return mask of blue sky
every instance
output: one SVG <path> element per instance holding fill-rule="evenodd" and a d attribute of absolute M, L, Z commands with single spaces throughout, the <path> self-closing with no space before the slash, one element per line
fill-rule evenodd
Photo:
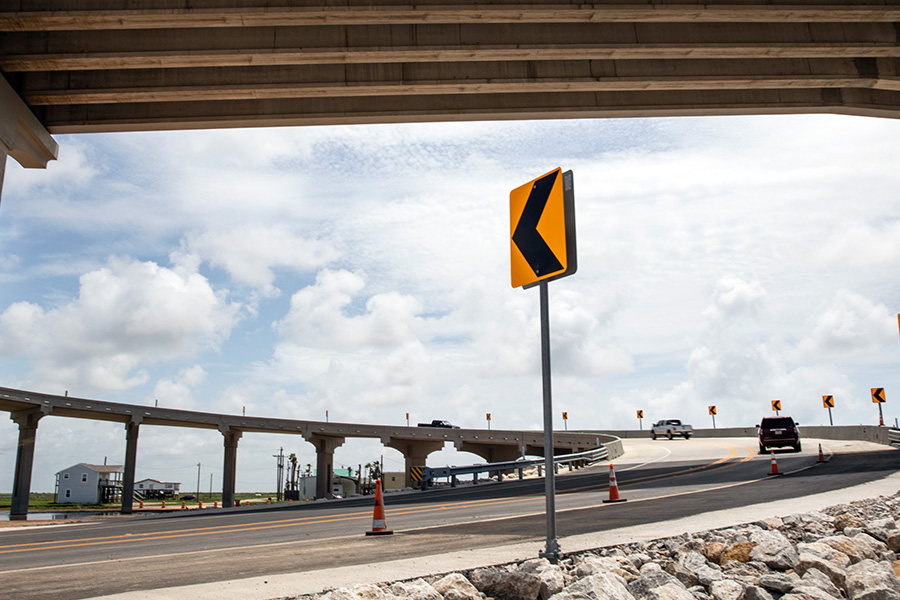
<path fill-rule="evenodd" d="M 555 415 L 569 414 L 568 428 L 636 428 L 635 410 L 644 409 L 645 427 L 658 418 L 674 417 L 709 427 L 708 405 L 718 406 L 717 426 L 754 425 L 776 398 L 802 423 L 828 423 L 821 395 L 834 394 L 836 423 L 875 422 L 869 387 L 886 387 L 885 414 L 892 423 L 899 402 L 900 220 L 900 122 L 811 114 L 807 116 L 635 119 L 333 127 L 57 136 L 61 157 L 46 170 L 25 170 L 9 159 L 0 206 L 0 385 L 130 403 L 303 419 L 394 424 L 444 418 L 467 427 L 485 426 L 488 411 L 495 429 L 540 429 L 542 415 L 537 291 L 510 288 L 508 191 L 558 166 L 574 170 L 579 272 L 550 286 Z M 218 433 L 142 427 L 137 476 L 196 483 L 199 461 L 203 488 L 221 486 L 221 437 Z M 77 462 L 121 462 L 125 450 L 122 426 L 48 417 L 40 423 L 33 489 L 52 490 L 54 473 Z M 275 455 L 281 447 L 314 464 L 312 447 L 299 437 L 246 435 L 239 448 L 238 489 L 273 489 Z M 336 452 L 335 463 L 352 466 L 384 457 L 387 470 L 402 470 L 401 455 L 374 442 L 349 441 Z M 16 434 L 12 421 L 0 422 L 0 490 L 11 490 Z M 431 455 L 430 465 L 461 464 L 474 458 L 447 450 Z"/>

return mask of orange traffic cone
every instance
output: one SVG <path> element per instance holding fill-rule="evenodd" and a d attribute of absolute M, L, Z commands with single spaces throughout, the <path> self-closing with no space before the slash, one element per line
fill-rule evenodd
<path fill-rule="evenodd" d="M 620 498 L 618 488 L 616 477 L 613 464 L 610 464 L 609 479 L 609 499 L 602 502 L 607 503 L 623 502 L 627 499 Z"/>
<path fill-rule="evenodd" d="M 365 535 L 390 535 L 394 533 L 386 528 L 384 509 L 381 487 L 381 479 L 376 480 L 375 495 L 375 500 L 372 530 L 365 533 Z"/>
<path fill-rule="evenodd" d="M 767 475 L 784 475 L 779 472 L 776 460 L 774 453 L 774 450 L 770 450 L 771 456 L 771 472 Z"/>
<path fill-rule="evenodd" d="M 184 509 L 186 509 L 186 504 L 184 500 L 182 500 L 181 504 L 181 508 Z"/>
<path fill-rule="evenodd" d="M 818 461 L 816 462 L 822 463 L 827 462 L 824 456 L 822 447 L 821 442 L 818 446 Z"/>
<path fill-rule="evenodd" d="M 164 509 L 166 508 L 166 503 L 164 499 L 162 502 L 161 508 Z"/>

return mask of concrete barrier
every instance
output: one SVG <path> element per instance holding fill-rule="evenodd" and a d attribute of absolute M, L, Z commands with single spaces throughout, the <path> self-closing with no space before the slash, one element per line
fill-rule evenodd
<path fill-rule="evenodd" d="M 872 425 L 807 426 L 800 425 L 801 438 L 808 438 L 842 440 L 854 440 L 867 441 L 887 445 L 891 444 L 889 436 L 891 428 Z M 693 437 L 700 438 L 757 437 L 757 427 L 738 427 L 698 429 L 694 429 Z M 621 439 L 651 439 L 650 430 L 607 430 L 605 431 L 590 431 L 585 433 L 614 436 Z M 604 441 L 604 445 L 610 446 L 610 442 Z M 610 459 L 614 455 L 610 450 Z"/>

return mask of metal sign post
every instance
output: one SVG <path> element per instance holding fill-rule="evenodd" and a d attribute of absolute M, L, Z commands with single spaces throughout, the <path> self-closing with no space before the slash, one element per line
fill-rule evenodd
<path fill-rule="evenodd" d="M 540 287 L 540 301 L 542 371 L 547 538 L 546 547 L 539 555 L 555 563 L 560 559 L 560 550 L 556 533 L 553 426 L 551 387 L 548 281 L 572 275 L 577 269 L 575 226 L 573 172 L 557 169 L 510 191 L 510 251 L 512 287 Z M 567 413 L 563 416 L 567 430 Z"/>
<path fill-rule="evenodd" d="M 541 281 L 539 285 L 540 291 L 541 350 L 542 366 L 543 408 L 544 432 L 546 516 L 547 524 L 547 537 L 545 550 L 539 553 L 539 557 L 546 558 L 555 564 L 559 560 L 560 552 L 556 531 L 554 464 L 553 422 L 551 382 L 548 285 L 546 281 Z"/>
<path fill-rule="evenodd" d="M 823 395 L 823 405 L 827 408 L 829 416 L 829 421 L 831 426 L 833 426 L 832 409 L 834 406 L 834 400 L 832 395 Z"/>

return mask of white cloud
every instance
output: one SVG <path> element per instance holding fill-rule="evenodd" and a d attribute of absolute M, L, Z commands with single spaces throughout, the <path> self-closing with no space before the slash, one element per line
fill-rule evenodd
<path fill-rule="evenodd" d="M 738 319 L 746 315 L 752 316 L 757 314 L 766 296 L 766 292 L 758 282 L 748 282 L 734 275 L 729 275 L 718 280 L 715 286 L 713 302 L 703 314 L 714 321 L 718 321 L 717 325 L 727 325 L 727 321 Z"/>
<path fill-rule="evenodd" d="M 344 270 L 336 271 L 325 270 L 319 273 L 314 284 L 295 293 L 291 299 L 291 310 L 282 321 L 276 324 L 278 331 L 288 339 L 310 347 L 329 349 L 374 348 L 384 349 L 391 348 L 416 339 L 416 331 L 421 328 L 422 319 L 417 316 L 422 310 L 421 303 L 413 297 L 393 292 L 373 295 L 366 300 L 364 308 L 357 314 L 350 313 L 354 299 L 363 290 L 365 283 L 361 276 Z"/>
<path fill-rule="evenodd" d="M 6 355 L 27 355 L 36 367 L 32 379 L 55 388 L 81 386 L 104 390 L 123 389 L 146 382 L 148 377 L 141 366 L 189 355 L 200 348 L 216 348 L 228 336 L 238 317 L 239 306 L 228 302 L 224 296 L 212 289 L 208 281 L 198 273 L 179 273 L 153 263 L 114 258 L 103 268 L 81 276 L 78 296 L 66 304 L 46 309 L 34 303 L 20 302 L 12 304 L 0 316 L 1 347 Z"/>
<path fill-rule="evenodd" d="M 187 409 L 195 409 L 197 404 L 193 396 L 195 390 L 207 379 L 207 372 L 201 367 L 196 365 L 182 370 L 172 379 L 167 378 L 159 380 L 154 387 L 153 393 L 154 399 L 161 399 L 164 406 Z"/>
<path fill-rule="evenodd" d="M 251 223 L 228 230 L 207 230 L 190 234 L 182 243 L 182 248 L 172 255 L 173 262 L 191 264 L 207 261 L 213 266 L 225 269 L 233 280 L 241 284 L 258 288 L 270 295 L 277 293 L 274 283 L 276 276 L 275 271 L 281 269 L 303 272 L 313 271 L 338 258 L 338 253 L 329 242 L 312 238 L 305 238 L 284 225 L 267 226 L 260 223 Z"/>
<path fill-rule="evenodd" d="M 877 349 L 894 338 L 896 318 L 883 304 L 875 303 L 864 297 L 842 289 L 835 296 L 831 303 L 819 312 L 811 333 L 799 346 L 802 357 L 808 360 L 823 356 L 841 356 L 848 357 L 861 352 Z"/>

